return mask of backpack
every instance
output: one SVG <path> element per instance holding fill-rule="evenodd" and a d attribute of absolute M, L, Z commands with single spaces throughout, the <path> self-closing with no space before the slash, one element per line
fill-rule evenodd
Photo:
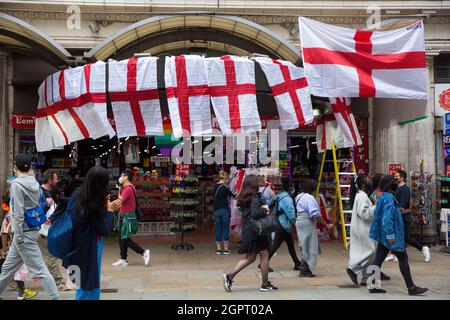
<path fill-rule="evenodd" d="M 135 213 L 137 221 L 141 221 L 142 217 L 142 212 L 138 202 L 135 190 L 133 187 L 131 187 L 133 191 L 134 195 L 135 203 Z"/>
<path fill-rule="evenodd" d="M 43 192 L 44 191 L 40 190 L 40 195 L 37 207 L 29 209 L 25 211 L 24 212 L 24 220 L 28 227 L 30 228 L 34 228 L 39 227 L 47 221 L 47 218 L 45 213 L 41 206 L 40 201 L 41 203 L 41 199 L 43 196 Z"/>
<path fill-rule="evenodd" d="M 74 250 L 73 246 L 74 228 L 71 215 L 74 206 L 77 198 L 78 192 L 77 192 L 72 195 L 69 201 L 58 205 L 54 213 L 51 217 L 52 223 L 49 229 L 47 240 L 49 253 L 54 256 L 61 259 L 68 258 L 77 252 L 79 248 Z M 83 243 L 90 229 L 89 227 L 85 233 Z"/>

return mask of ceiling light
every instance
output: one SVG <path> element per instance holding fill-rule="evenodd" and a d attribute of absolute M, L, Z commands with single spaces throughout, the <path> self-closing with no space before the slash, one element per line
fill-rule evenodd
<path fill-rule="evenodd" d="M 198 140 L 194 140 L 192 143 L 194 144 L 200 142 Z"/>
<path fill-rule="evenodd" d="M 151 148 L 154 149 L 156 148 L 156 145 L 155 145 Z"/>
<path fill-rule="evenodd" d="M 128 137 L 130 136 L 126 137 L 125 141 L 126 141 L 131 137 Z"/>
<path fill-rule="evenodd" d="M 299 145 L 295 145 L 293 146 L 288 147 L 290 148 L 296 148 L 301 146 Z"/>

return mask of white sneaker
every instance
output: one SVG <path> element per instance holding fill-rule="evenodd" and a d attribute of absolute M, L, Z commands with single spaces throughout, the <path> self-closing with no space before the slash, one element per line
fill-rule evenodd
<path fill-rule="evenodd" d="M 398 262 L 398 260 L 396 256 L 392 254 L 391 254 L 387 256 L 385 260 L 386 261 L 391 261 Z"/>
<path fill-rule="evenodd" d="M 425 262 L 428 263 L 430 262 L 431 258 L 430 251 L 428 246 L 424 246 L 421 251 L 424 257 Z"/>
<path fill-rule="evenodd" d="M 128 262 L 126 260 L 120 259 L 118 261 L 112 264 L 112 266 L 117 267 L 124 267 L 128 266 Z"/>
<path fill-rule="evenodd" d="M 147 251 L 146 249 L 143 255 L 145 267 L 146 265 L 147 267 L 150 261 L 150 250 L 147 249 Z"/>

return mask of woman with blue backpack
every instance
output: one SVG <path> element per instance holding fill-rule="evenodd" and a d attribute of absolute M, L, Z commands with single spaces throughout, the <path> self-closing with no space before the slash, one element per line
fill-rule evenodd
<path fill-rule="evenodd" d="M 109 199 L 109 173 L 105 168 L 99 167 L 93 167 L 88 172 L 85 180 L 83 184 L 80 188 L 76 189 L 69 201 L 68 208 L 73 224 L 73 242 L 71 246 L 73 251 L 63 259 L 63 264 L 65 268 L 69 268 L 75 273 L 70 276 L 77 286 L 75 300 L 100 300 L 100 285 L 101 265 L 103 249 L 103 238 L 111 232 L 112 228 L 113 212 L 120 208 L 120 199 L 112 202 Z M 49 239 L 52 231 L 51 229 L 49 232 Z M 53 227 L 58 224 L 55 223 L 51 226 Z"/>

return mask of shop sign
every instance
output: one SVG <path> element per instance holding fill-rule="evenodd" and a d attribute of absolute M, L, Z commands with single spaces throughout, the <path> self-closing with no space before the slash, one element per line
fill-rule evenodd
<path fill-rule="evenodd" d="M 446 147 L 445 149 L 444 147 L 444 157 L 446 158 L 450 158 L 450 147 Z"/>
<path fill-rule="evenodd" d="M 176 166 L 176 175 L 182 175 L 180 176 L 189 175 L 191 166 L 188 164 L 179 164 L 177 165 Z"/>
<path fill-rule="evenodd" d="M 435 116 L 444 116 L 446 112 L 450 112 L 450 83 L 446 84 L 435 84 Z"/>
<path fill-rule="evenodd" d="M 393 176 L 396 172 L 402 169 L 402 165 L 397 163 L 389 163 L 388 168 L 389 166 L 389 171 L 388 169 L 389 175 Z"/>
<path fill-rule="evenodd" d="M 169 157 L 160 157 L 154 156 L 156 157 L 151 157 L 151 162 L 170 162 L 171 158 Z"/>
<path fill-rule="evenodd" d="M 34 129 L 35 127 L 35 116 L 31 115 L 19 114 L 12 114 L 12 120 L 11 118 L 12 127 L 15 129 Z"/>
<path fill-rule="evenodd" d="M 450 135 L 444 135 L 443 138 L 443 143 L 446 145 L 450 144 Z"/>

